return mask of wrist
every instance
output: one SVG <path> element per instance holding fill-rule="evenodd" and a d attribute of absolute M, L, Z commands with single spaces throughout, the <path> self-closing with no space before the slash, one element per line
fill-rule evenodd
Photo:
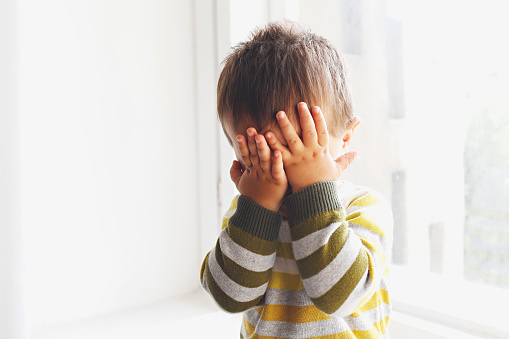
<path fill-rule="evenodd" d="M 287 208 L 290 225 L 296 224 L 313 216 L 324 212 L 339 209 L 343 209 L 339 197 L 337 183 L 333 181 L 324 181 L 307 187 L 298 192 L 293 192 L 286 200 L 286 208 Z"/>
<path fill-rule="evenodd" d="M 282 202 L 280 203 L 275 203 L 271 201 L 266 201 L 262 200 L 250 199 L 254 202 L 264 208 L 273 212 L 278 212 L 282 204 Z"/>
<path fill-rule="evenodd" d="M 237 201 L 237 208 L 235 214 L 230 218 L 230 222 L 236 226 L 249 233 L 258 237 L 268 240 L 276 240 L 279 233 L 279 229 L 282 219 L 282 215 L 266 209 L 242 194 Z"/>
<path fill-rule="evenodd" d="M 241 195 L 242 195 L 256 204 L 264 208 L 273 212 L 278 212 L 282 202 L 275 202 L 271 199 L 266 199 L 254 196 L 255 195 L 247 194 L 243 194 L 241 191 Z"/>

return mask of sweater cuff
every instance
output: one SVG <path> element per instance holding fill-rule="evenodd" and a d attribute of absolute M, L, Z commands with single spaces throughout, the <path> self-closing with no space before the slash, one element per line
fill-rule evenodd
<path fill-rule="evenodd" d="M 337 183 L 333 181 L 326 181 L 314 184 L 296 192 L 287 197 L 286 201 L 286 205 L 289 223 L 290 225 L 294 225 L 312 217 L 332 210 L 343 209 L 339 197 Z"/>
<path fill-rule="evenodd" d="M 279 231 L 282 221 L 282 214 L 280 213 L 269 210 L 257 204 L 248 198 L 242 195 L 240 195 L 237 202 L 237 209 L 233 216 L 230 218 L 230 222 L 239 228 L 253 235 L 265 240 L 276 241 L 279 235 Z"/>

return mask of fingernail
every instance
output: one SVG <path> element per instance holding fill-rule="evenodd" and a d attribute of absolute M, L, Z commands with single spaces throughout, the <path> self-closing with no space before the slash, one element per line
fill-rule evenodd
<path fill-rule="evenodd" d="M 283 119 L 285 115 L 284 112 L 279 112 L 277 115 L 277 116 L 279 119 Z"/>
<path fill-rule="evenodd" d="M 241 143 L 242 142 L 242 138 L 240 137 L 238 137 L 236 138 L 238 143 Z"/>
<path fill-rule="evenodd" d="M 266 136 L 266 138 L 271 139 L 272 137 L 273 136 L 269 133 L 267 133 Z"/>
<path fill-rule="evenodd" d="M 255 141 L 257 144 L 260 143 L 260 140 L 255 138 Z"/>

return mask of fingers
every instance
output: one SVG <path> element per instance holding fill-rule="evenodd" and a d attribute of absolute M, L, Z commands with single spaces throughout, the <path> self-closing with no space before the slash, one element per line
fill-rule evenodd
<path fill-rule="evenodd" d="M 276 150 L 280 152 L 282 152 L 281 153 L 284 159 L 288 154 L 289 156 L 289 151 L 279 140 L 272 132 L 267 132 L 265 135 L 267 142 L 271 149 L 275 152 Z"/>
<path fill-rule="evenodd" d="M 302 130 L 302 138 L 305 145 L 312 145 L 316 144 L 317 140 L 317 134 L 316 130 L 315 123 L 306 103 L 300 102 L 297 106 L 300 122 Z"/>
<path fill-rule="evenodd" d="M 259 164 L 258 153 L 256 144 L 255 139 L 256 134 L 257 136 L 257 132 L 255 128 L 249 127 L 246 132 L 247 136 L 247 140 L 248 147 L 250 154 L 250 158 L 251 162 L 254 166 L 258 166 Z"/>
<path fill-rule="evenodd" d="M 282 133 L 289 147 L 292 152 L 299 150 L 302 146 L 302 141 L 296 132 L 292 124 L 284 112 L 280 110 L 276 115 L 277 120 Z"/>
<path fill-rule="evenodd" d="M 328 145 L 329 140 L 329 136 L 325 119 L 321 110 L 320 107 L 316 106 L 312 108 L 312 114 L 317 135 L 317 140 L 319 145 L 324 146 Z"/>
<path fill-rule="evenodd" d="M 237 186 L 243 173 L 242 169 L 242 165 L 238 161 L 234 160 L 230 170 L 230 175 L 231 179 L 234 183 Z"/>
<path fill-rule="evenodd" d="M 259 165 L 263 172 L 267 172 L 270 173 L 271 169 L 271 151 L 268 145 L 267 144 L 265 137 L 259 134 L 255 136 L 255 140 L 259 161 Z"/>
<path fill-rule="evenodd" d="M 250 156 L 250 152 L 245 137 L 241 135 L 236 136 L 239 148 L 242 161 L 247 168 L 248 166 L 248 168 L 252 166 L 252 164 Z"/>
<path fill-rule="evenodd" d="M 351 151 L 346 153 L 341 156 L 335 161 L 338 168 L 342 173 L 354 160 L 357 156 L 359 154 L 355 151 Z"/>
<path fill-rule="evenodd" d="M 276 179 L 284 178 L 285 174 L 283 163 L 281 151 L 277 150 L 275 152 L 274 150 L 274 155 L 272 161 L 272 176 Z"/>

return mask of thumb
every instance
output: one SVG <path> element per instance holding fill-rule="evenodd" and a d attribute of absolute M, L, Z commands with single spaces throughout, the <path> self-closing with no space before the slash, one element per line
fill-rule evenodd
<path fill-rule="evenodd" d="M 342 155 L 338 158 L 335 161 L 338 168 L 342 172 L 347 169 L 357 156 L 359 152 L 355 151 L 349 151 Z"/>
<path fill-rule="evenodd" d="M 230 175 L 231 179 L 234 183 L 237 186 L 243 173 L 242 168 L 242 166 L 239 161 L 235 160 L 234 160 L 230 170 Z"/>

